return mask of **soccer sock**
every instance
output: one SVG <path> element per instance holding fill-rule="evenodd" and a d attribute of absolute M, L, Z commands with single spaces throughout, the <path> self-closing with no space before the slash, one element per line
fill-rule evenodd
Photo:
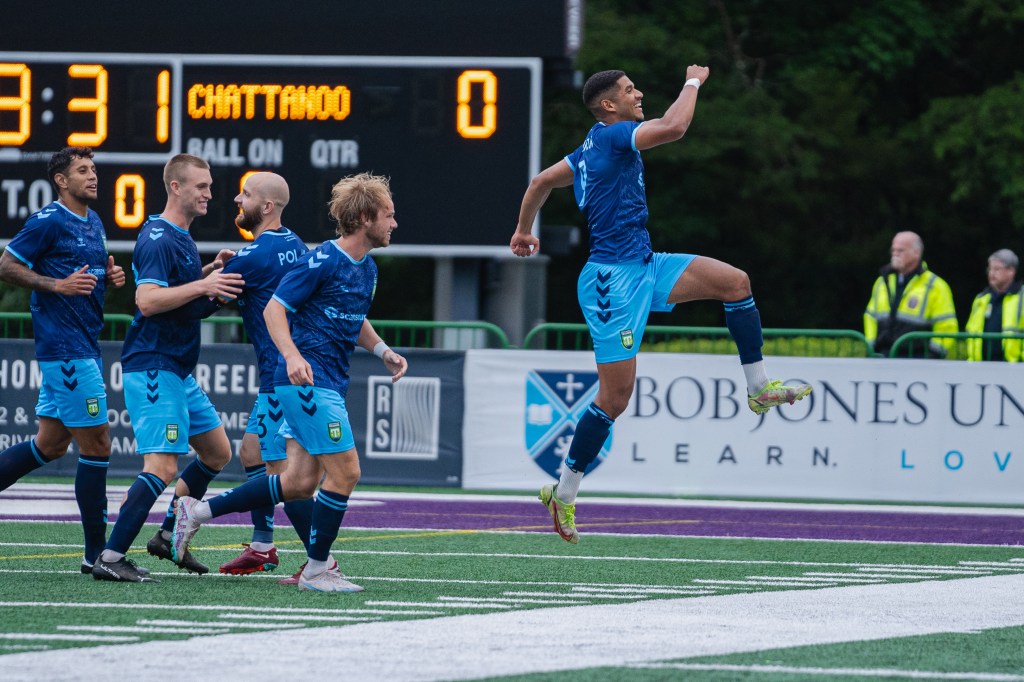
<path fill-rule="evenodd" d="M 143 472 L 136 479 L 128 490 L 125 501 L 118 512 L 118 517 L 108 539 L 104 553 L 111 551 L 124 556 L 144 524 L 150 510 L 167 485 L 157 474 Z"/>
<path fill-rule="evenodd" d="M 284 497 L 279 475 L 269 475 L 245 483 L 218 496 L 212 498 L 206 503 L 209 507 L 211 518 L 218 517 L 231 512 L 243 512 L 255 509 L 275 506 Z M 199 520 L 203 521 L 208 520 L 198 516 Z"/>
<path fill-rule="evenodd" d="M 252 510 L 250 515 L 253 525 L 252 543 L 257 551 L 263 551 L 254 545 L 261 544 L 273 544 L 274 534 L 274 507 L 268 506 Z M 245 467 L 247 482 L 266 477 L 266 464 L 261 464 Z"/>
<path fill-rule="evenodd" d="M 110 458 L 86 455 L 80 455 L 75 480 L 75 493 L 84 533 L 84 558 L 89 564 L 94 563 L 98 555 L 103 549 L 106 542 L 107 511 L 106 478 Z"/>
<path fill-rule="evenodd" d="M 309 559 L 317 561 L 328 561 L 330 549 L 337 537 L 343 517 L 347 509 L 348 496 L 338 493 L 321 489 L 318 493 L 314 503 L 309 543 Z"/>
<path fill-rule="evenodd" d="M 596 458 L 607 439 L 614 420 L 595 404 L 591 403 L 578 421 L 568 454 L 565 460 L 557 492 L 558 500 L 570 504 L 574 502 L 583 475 L 588 467 Z M 566 469 L 579 474 L 578 478 L 567 473 Z M 565 482 L 565 488 L 561 487 L 563 478 Z"/>
<path fill-rule="evenodd" d="M 0 454 L 0 491 L 5 490 L 25 475 L 47 463 L 35 446 L 34 439 L 29 439 L 9 447 Z"/>
<path fill-rule="evenodd" d="M 311 497 L 306 499 L 286 501 L 284 505 L 284 510 L 293 527 L 303 544 L 308 554 L 309 550 L 309 541 L 314 505 L 314 501 Z"/>
<path fill-rule="evenodd" d="M 742 365 L 747 384 L 747 391 L 749 395 L 754 395 L 764 387 L 768 382 L 768 380 L 763 361 L 756 362 Z"/>
<path fill-rule="evenodd" d="M 741 364 L 745 365 L 761 361 L 763 340 L 761 322 L 753 297 L 749 296 L 743 300 L 724 303 L 726 325 L 738 349 Z"/>
<path fill-rule="evenodd" d="M 184 469 L 179 478 L 188 488 L 190 497 L 201 500 L 208 488 L 209 484 L 219 472 L 208 467 L 197 458 Z M 172 499 L 161 527 L 165 539 L 169 539 L 174 524 L 175 506 L 179 496 L 175 494 Z"/>
<path fill-rule="evenodd" d="M 567 504 L 572 504 L 575 502 L 583 476 L 583 472 L 578 472 L 573 470 L 567 466 L 563 466 L 560 473 L 560 477 L 555 491 L 555 495 L 558 500 Z"/>

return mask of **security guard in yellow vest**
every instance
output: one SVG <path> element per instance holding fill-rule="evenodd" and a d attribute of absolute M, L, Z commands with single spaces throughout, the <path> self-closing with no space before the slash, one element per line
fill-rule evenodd
<path fill-rule="evenodd" d="M 1021 294 L 1021 283 L 1016 278 L 1019 262 L 1013 251 L 1004 248 L 995 252 L 988 258 L 987 277 L 989 286 L 975 297 L 965 331 L 972 333 L 990 333 L 1013 332 L 1024 334 L 1024 321 L 1022 317 L 1024 298 Z M 1018 362 L 1022 356 L 1022 343 L 1020 339 L 976 339 L 967 341 L 968 361 L 984 360 Z"/>
<path fill-rule="evenodd" d="M 943 279 L 930 271 L 922 260 L 923 242 L 916 233 L 905 231 L 896 234 L 892 241 L 890 263 L 883 267 L 875 284 L 864 314 L 864 328 L 865 336 L 876 352 L 887 356 L 897 339 L 903 334 L 914 331 L 927 331 L 941 333 L 955 333 L 959 330 L 951 289 Z M 940 358 L 946 357 L 954 343 L 954 339 L 931 339 L 924 342 L 900 343 L 900 356 Z"/>

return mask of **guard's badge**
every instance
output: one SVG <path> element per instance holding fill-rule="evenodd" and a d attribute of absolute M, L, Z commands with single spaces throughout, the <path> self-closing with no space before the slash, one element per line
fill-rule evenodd
<path fill-rule="evenodd" d="M 328 436 L 332 442 L 336 443 L 340 441 L 342 436 L 342 430 L 340 422 L 336 421 L 327 424 Z"/>
<path fill-rule="evenodd" d="M 920 301 L 916 295 L 913 295 L 908 298 L 908 308 L 913 309 L 917 308 Z"/>
<path fill-rule="evenodd" d="M 166 427 L 165 436 L 166 440 L 170 443 L 176 443 L 179 437 L 178 424 L 167 424 Z"/>
<path fill-rule="evenodd" d="M 96 417 L 99 413 L 99 403 L 98 398 L 87 398 L 85 402 L 87 414 L 91 417 Z"/>
<path fill-rule="evenodd" d="M 631 350 L 633 346 L 634 342 L 634 338 L 632 329 L 628 329 L 620 331 L 620 337 L 622 345 L 626 350 Z"/>

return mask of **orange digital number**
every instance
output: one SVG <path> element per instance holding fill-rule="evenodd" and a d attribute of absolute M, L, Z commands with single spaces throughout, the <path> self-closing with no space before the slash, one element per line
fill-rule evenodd
<path fill-rule="evenodd" d="M 123 174 L 118 177 L 115 183 L 115 222 L 120 228 L 129 229 L 140 227 L 145 218 L 145 181 L 142 176 L 135 174 Z M 129 191 L 131 195 L 131 213 L 127 211 L 129 200 Z"/>
<path fill-rule="evenodd" d="M 496 131 L 497 105 L 497 77 L 490 70 L 467 70 L 460 75 L 457 82 L 457 130 L 463 138 L 489 138 Z M 482 121 L 478 124 L 472 124 L 472 110 L 471 103 L 474 84 L 482 86 L 483 96 Z"/>
<path fill-rule="evenodd" d="M 16 130 L 0 130 L 0 145 L 22 145 L 30 135 L 31 79 L 31 71 L 26 64 L 6 63 L 0 63 L 0 78 L 17 78 L 19 83 L 17 96 L 0 96 L 0 112 L 7 111 L 17 112 L 18 126 Z"/>
<path fill-rule="evenodd" d="M 169 135 L 169 120 L 170 88 L 170 71 L 164 70 L 158 74 L 157 83 L 157 109 L 156 132 L 156 140 L 161 143 L 167 142 Z"/>
<path fill-rule="evenodd" d="M 72 64 L 67 71 L 72 78 L 91 78 L 95 80 L 96 90 L 95 98 L 72 98 L 68 104 L 68 110 L 74 112 L 95 112 L 95 129 L 91 132 L 75 132 L 69 135 L 68 144 L 74 146 L 86 146 L 95 147 L 101 145 L 107 137 L 108 132 L 107 123 L 108 73 L 102 65 Z"/>

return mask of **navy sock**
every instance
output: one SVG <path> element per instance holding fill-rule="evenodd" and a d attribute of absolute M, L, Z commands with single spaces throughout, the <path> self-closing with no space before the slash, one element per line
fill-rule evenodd
<path fill-rule="evenodd" d="M 75 493 L 80 513 L 84 534 L 84 557 L 87 562 L 94 563 L 98 555 L 103 549 L 106 542 L 107 510 L 106 479 L 109 462 L 107 457 L 80 455 L 75 480 Z"/>
<path fill-rule="evenodd" d="M 284 510 L 293 527 L 303 544 L 308 554 L 309 550 L 309 541 L 313 512 L 315 503 L 311 497 L 306 499 L 286 501 L 284 505 Z"/>
<path fill-rule="evenodd" d="M 595 460 L 601 449 L 607 439 L 614 420 L 603 411 L 593 402 L 584 413 L 577 424 L 575 431 L 565 463 L 574 471 L 585 472 L 587 467 Z"/>
<path fill-rule="evenodd" d="M 5 490 L 28 473 L 48 463 L 36 448 L 33 438 L 9 447 L 0 454 L 0 491 Z"/>
<path fill-rule="evenodd" d="M 274 535 L 274 507 L 266 506 L 251 511 L 251 518 L 253 526 L 252 542 L 267 543 L 273 543 Z M 245 467 L 247 482 L 266 477 L 266 464 L 261 464 Z"/>
<path fill-rule="evenodd" d="M 724 303 L 726 324 L 737 347 L 742 364 L 749 364 L 763 360 L 762 352 L 763 340 L 760 316 L 752 296 L 739 301 Z"/>
<path fill-rule="evenodd" d="M 320 489 L 315 500 L 310 534 L 308 555 L 310 559 L 318 561 L 327 561 L 332 546 L 338 535 L 341 523 L 347 507 L 348 496 Z"/>
<path fill-rule="evenodd" d="M 189 496 L 201 500 L 208 488 L 209 484 L 219 472 L 206 466 L 198 458 L 184 468 L 179 478 L 189 488 Z M 161 527 L 162 531 L 172 532 L 174 523 L 175 505 L 179 497 L 175 494 L 172 498 Z"/>
<path fill-rule="evenodd" d="M 250 481 L 211 499 L 208 502 L 212 517 L 218 517 L 228 513 L 249 511 L 260 508 L 275 506 L 283 497 L 283 492 L 280 482 L 280 477 L 276 475 L 271 475 Z"/>
<path fill-rule="evenodd" d="M 124 503 L 121 507 L 116 521 L 106 545 L 106 549 L 125 555 L 142 528 L 152 507 L 167 485 L 160 477 L 154 474 L 142 472 L 129 489 Z"/>

